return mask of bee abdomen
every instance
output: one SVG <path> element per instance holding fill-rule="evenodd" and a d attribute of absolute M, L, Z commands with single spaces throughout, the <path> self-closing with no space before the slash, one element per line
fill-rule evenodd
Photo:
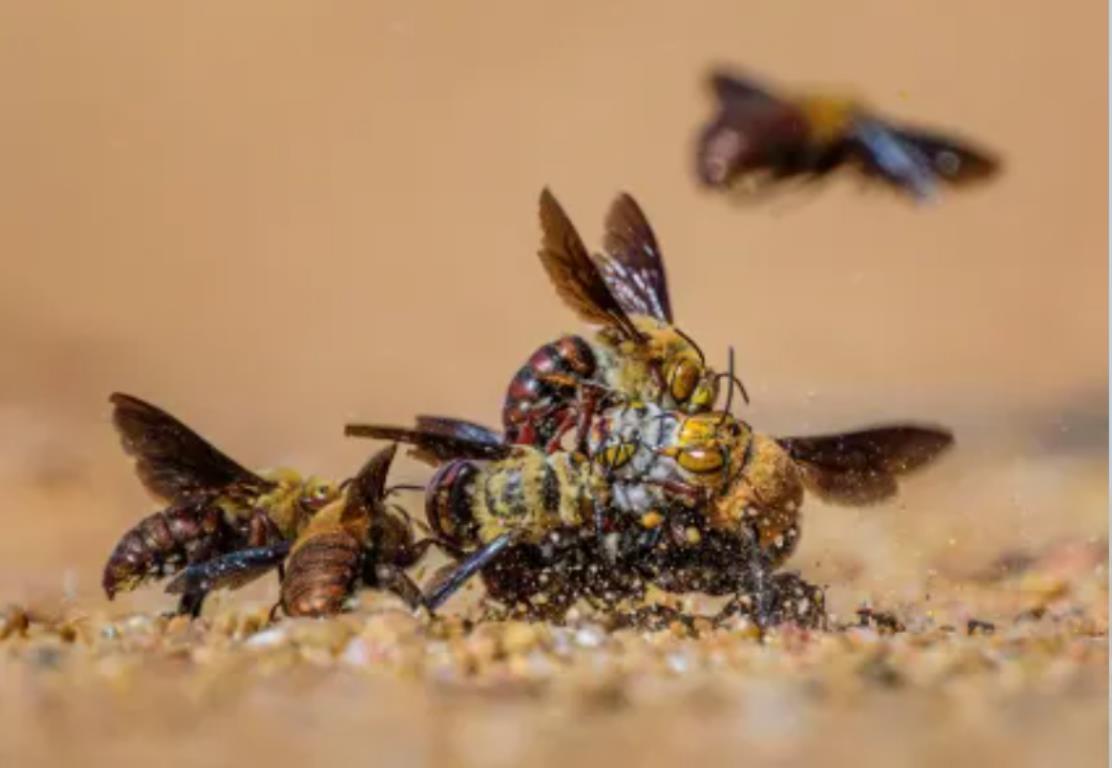
<path fill-rule="evenodd" d="M 478 542 L 478 529 L 473 512 L 470 490 L 479 470 L 472 462 L 465 460 L 455 460 L 445 464 L 437 470 L 427 487 L 426 496 L 426 518 L 429 525 L 437 535 L 458 546 L 468 546 Z"/>
<path fill-rule="evenodd" d="M 124 535 L 119 541 L 105 566 L 102 583 L 104 589 L 110 600 L 117 592 L 133 589 L 145 580 L 174 573 L 195 560 L 214 555 L 227 533 L 222 514 L 217 507 L 207 504 L 194 504 L 187 506 L 178 506 L 146 517 Z"/>
<path fill-rule="evenodd" d="M 512 380 L 504 402 L 503 413 L 503 424 L 508 442 L 538 444 L 552 436 L 543 433 L 550 430 L 549 426 L 532 423 L 539 417 L 549 421 L 549 414 L 539 415 L 535 411 L 553 406 L 559 406 L 561 401 L 571 399 L 575 395 L 567 386 L 553 381 L 556 377 L 577 380 L 587 380 L 595 376 L 597 369 L 597 359 L 590 345 L 581 336 L 569 335 L 540 347 L 519 370 Z"/>
<path fill-rule="evenodd" d="M 286 613 L 291 616 L 318 617 L 339 613 L 351 592 L 360 569 L 362 544 L 347 532 L 338 531 L 318 535 L 298 547 L 290 558 L 281 592 L 281 602 Z"/>

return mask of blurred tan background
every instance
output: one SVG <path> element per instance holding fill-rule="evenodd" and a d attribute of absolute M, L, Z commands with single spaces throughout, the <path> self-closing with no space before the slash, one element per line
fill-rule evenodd
<path fill-rule="evenodd" d="M 1107 528 L 1106 8 L 1101 3 L 979 2 L 890 3 L 884 0 L 664 3 L 374 3 L 6 3 L 0 6 L 0 243 L 4 268 L 0 282 L 0 469 L 8 486 L 6 535 L 0 540 L 0 587 L 13 597 L 70 593 L 98 600 L 99 567 L 123 529 L 151 509 L 108 426 L 107 394 L 118 388 L 161 403 L 249 466 L 287 463 L 339 477 L 357 466 L 370 446 L 341 438 L 344 419 L 408 420 L 417 411 L 456 414 L 496 424 L 505 384 L 532 349 L 578 323 L 554 295 L 536 259 L 536 194 L 550 184 L 594 247 L 606 206 L 618 189 L 632 191 L 648 212 L 666 255 L 679 322 L 721 363 L 733 343 L 754 402 L 746 415 L 757 427 L 783 435 L 908 417 L 953 425 L 960 449 L 909 486 L 901 504 L 874 511 L 813 510 L 798 565 L 836 581 L 839 551 L 871 559 L 876 583 L 917 588 L 926 568 L 1066 535 L 1101 536 Z M 697 190 L 690 171 L 693 134 L 713 107 L 701 79 L 715 61 L 743 67 L 780 85 L 848 87 L 888 114 L 965 134 L 1002 154 L 1006 171 L 999 181 L 921 208 L 842 179 L 819 191 L 746 208 Z M 423 469 L 407 463 L 401 479 L 422 480 Z"/>

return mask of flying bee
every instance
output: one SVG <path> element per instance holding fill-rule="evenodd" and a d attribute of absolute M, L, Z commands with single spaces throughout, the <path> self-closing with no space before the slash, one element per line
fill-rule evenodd
<path fill-rule="evenodd" d="M 696 149 L 696 173 L 702 184 L 714 188 L 738 188 L 742 183 L 763 180 L 769 184 L 792 177 L 819 178 L 842 166 L 854 167 L 867 178 L 875 178 L 920 200 L 934 196 L 940 183 L 959 187 L 995 175 L 1000 163 L 987 152 L 950 136 L 890 122 L 852 99 L 820 94 L 801 94 L 780 98 L 754 81 L 718 71 L 709 80 L 718 102 L 718 114 L 701 130 Z"/>
<path fill-rule="evenodd" d="M 622 193 L 615 199 L 605 220 L 604 255 L 591 256 L 564 210 L 547 188 L 540 196 L 540 219 L 543 235 L 539 258 L 562 300 L 585 321 L 602 327 L 590 338 L 570 334 L 537 349 L 514 376 L 504 401 L 502 417 L 506 441 L 556 450 L 565 434 L 577 427 L 577 445 L 581 443 L 602 393 L 614 392 L 634 400 L 658 403 L 664 407 L 691 413 L 710 409 L 716 401 L 721 377 L 706 365 L 705 357 L 695 342 L 674 324 L 662 255 L 654 234 L 642 210 L 631 196 Z"/>
<path fill-rule="evenodd" d="M 422 604 L 421 590 L 406 576 L 405 569 L 417 563 L 434 541 L 429 538 L 416 541 L 410 520 L 396 508 L 386 505 L 386 479 L 397 448 L 392 444 L 373 455 L 356 476 L 342 484 L 342 493 L 310 519 L 294 542 L 282 541 L 265 546 L 244 549 L 186 567 L 167 587 L 168 592 L 190 595 L 224 587 L 234 588 L 286 563 L 281 580 L 281 596 L 278 604 L 288 616 L 324 616 L 338 613 L 358 585 L 387 590 L 401 597 L 413 609 Z"/>
<path fill-rule="evenodd" d="M 133 396 L 115 392 L 111 397 L 114 424 L 120 435 L 125 452 L 135 458 L 138 476 L 148 491 L 168 504 L 166 508 L 143 519 L 120 539 L 105 566 L 102 585 L 110 600 L 119 592 L 131 590 L 150 579 L 172 574 L 190 564 L 208 560 L 234 550 L 265 546 L 293 540 L 312 516 L 340 496 L 338 486 L 311 476 L 304 477 L 289 469 L 256 472 L 246 469 L 168 413 Z M 198 615 L 205 593 L 193 591 L 183 594 L 178 611 Z"/>

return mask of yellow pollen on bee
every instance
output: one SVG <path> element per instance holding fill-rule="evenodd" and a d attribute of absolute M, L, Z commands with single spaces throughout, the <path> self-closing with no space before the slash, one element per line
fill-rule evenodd
<path fill-rule="evenodd" d="M 695 545 L 699 544 L 701 540 L 701 534 L 697 528 L 693 527 L 687 527 L 684 533 L 686 541 L 690 544 Z"/>
<path fill-rule="evenodd" d="M 653 529 L 660 526 L 664 520 L 664 516 L 658 512 L 654 511 L 650 511 L 642 515 L 641 520 L 642 526 L 648 529 Z"/>

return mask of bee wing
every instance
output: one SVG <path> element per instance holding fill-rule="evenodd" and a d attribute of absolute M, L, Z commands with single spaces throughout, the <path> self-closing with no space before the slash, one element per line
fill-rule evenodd
<path fill-rule="evenodd" d="M 997 173 L 1000 167 L 998 159 L 982 149 L 975 148 L 965 143 L 938 133 L 911 128 L 899 128 L 892 131 L 904 142 L 915 147 L 927 160 L 936 176 L 950 183 L 960 184 L 989 178 Z"/>
<path fill-rule="evenodd" d="M 621 193 L 612 203 L 605 222 L 604 248 L 605 256 L 595 256 L 595 262 L 616 301 L 627 313 L 651 316 L 671 324 L 673 320 L 664 265 L 657 241 L 644 213 L 634 199 L 628 193 Z"/>
<path fill-rule="evenodd" d="M 433 432 L 477 442 L 487 443 L 491 445 L 502 445 L 503 437 L 500 433 L 485 426 L 469 421 L 449 417 L 418 415 L 416 419 L 417 429 L 427 432 Z"/>
<path fill-rule="evenodd" d="M 619 302 L 614 296 L 571 222 L 551 192 L 545 187 L 540 198 L 540 218 L 543 236 L 541 249 L 538 254 L 549 277 L 561 298 L 586 322 L 614 327 L 631 340 L 642 341 L 643 337 Z"/>
<path fill-rule="evenodd" d="M 122 393 L 113 393 L 109 400 L 114 405 L 113 421 L 120 435 L 125 452 L 135 458 L 137 472 L 141 481 L 149 491 L 168 501 L 179 501 L 201 492 L 217 490 L 236 485 L 251 489 L 264 490 L 274 485 L 235 462 L 178 420 L 161 409 L 138 398 Z"/>
<path fill-rule="evenodd" d="M 928 200 L 936 194 L 937 178 L 932 160 L 926 151 L 884 121 L 866 116 L 856 117 L 850 129 L 847 143 L 850 154 L 857 160 L 867 173 L 879 176 L 894 186 L 907 192 L 921 200 Z"/>
<path fill-rule="evenodd" d="M 881 501 L 894 495 L 897 490 L 896 478 L 927 464 L 953 444 L 953 436 L 948 430 L 914 425 L 892 425 L 839 434 L 805 437 L 780 438 L 779 441 L 801 468 L 806 488 L 828 501 L 851 505 L 865 505 Z"/>
<path fill-rule="evenodd" d="M 775 102 L 779 101 L 753 79 L 734 73 L 729 73 L 722 69 L 718 69 L 711 72 L 708 81 L 711 89 L 722 106 L 735 106 L 748 102 Z"/>
<path fill-rule="evenodd" d="M 710 83 L 719 103 L 718 113 L 700 130 L 695 153 L 696 174 L 703 184 L 710 187 L 729 186 L 739 172 L 753 170 L 804 139 L 807 129 L 805 116 L 791 102 L 774 97 L 751 80 L 737 77 L 720 71 L 711 74 Z"/>
<path fill-rule="evenodd" d="M 275 568 L 285 559 L 291 547 L 290 542 L 281 542 L 268 546 L 238 550 L 209 560 L 191 564 L 166 585 L 165 592 L 172 594 L 202 595 L 214 589 L 225 588 L 234 589 L 243 586 Z"/>
<path fill-rule="evenodd" d="M 397 444 L 393 443 L 374 454 L 364 465 L 351 482 L 346 497 L 345 507 L 341 518 L 368 513 L 380 504 L 385 495 L 387 478 L 391 464 L 396 454 Z"/>
<path fill-rule="evenodd" d="M 489 436 L 480 438 L 448 432 L 441 428 L 431 429 L 421 427 L 411 428 L 372 424 L 347 424 L 345 428 L 345 436 L 366 437 L 403 443 L 413 446 L 412 455 L 422 461 L 435 465 L 455 458 L 485 460 L 505 458 L 513 452 L 513 446 L 500 442 L 489 442 Z"/>

